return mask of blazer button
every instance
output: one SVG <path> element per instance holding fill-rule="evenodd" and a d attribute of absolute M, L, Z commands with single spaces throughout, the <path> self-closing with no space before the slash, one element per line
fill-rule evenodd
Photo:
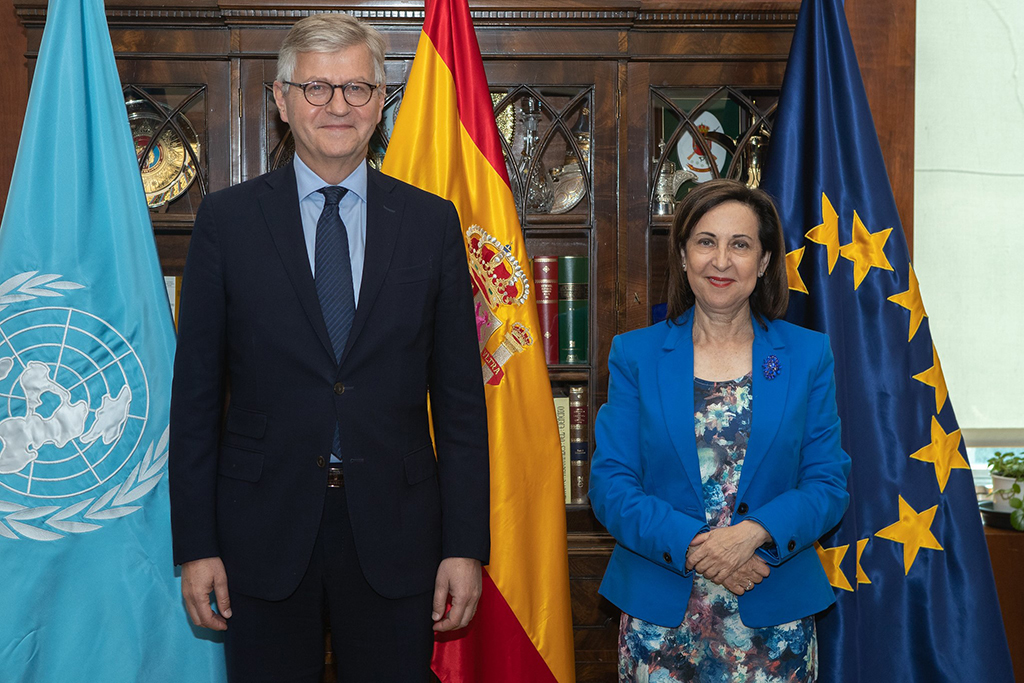
<path fill-rule="evenodd" d="M 667 564 L 672 564 L 672 557 L 670 553 L 666 552 L 662 555 L 664 560 Z"/>
<path fill-rule="evenodd" d="M 795 549 L 796 545 L 795 540 L 790 540 L 787 545 L 787 547 L 789 551 L 793 551 Z"/>
<path fill-rule="evenodd" d="M 321 468 L 325 467 L 326 462 L 324 457 L 322 456 L 318 456 L 316 462 L 317 462 L 317 466 Z"/>
<path fill-rule="evenodd" d="M 334 393 L 338 395 L 342 395 L 344 393 L 345 389 L 344 385 L 340 382 L 334 384 Z"/>
<path fill-rule="evenodd" d="M 737 510 L 739 514 L 746 514 L 748 511 L 748 506 L 746 503 L 742 503 L 738 506 Z"/>

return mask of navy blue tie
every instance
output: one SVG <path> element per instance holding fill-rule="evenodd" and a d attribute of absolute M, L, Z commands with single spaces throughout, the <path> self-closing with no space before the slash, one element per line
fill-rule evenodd
<path fill-rule="evenodd" d="M 325 198 L 325 204 L 317 224 L 315 247 L 315 282 L 322 313 L 337 361 L 340 362 L 354 318 L 355 310 L 354 292 L 347 230 L 339 214 L 339 203 L 348 190 L 342 187 L 329 186 L 318 190 Z"/>
<path fill-rule="evenodd" d="M 315 265 L 315 282 L 322 313 L 336 358 L 339 363 L 348 338 L 355 312 L 354 291 L 347 231 L 339 213 L 339 203 L 347 191 L 346 187 L 328 186 L 318 190 L 325 198 L 325 204 L 317 224 L 314 259 Z M 332 447 L 332 461 L 340 460 L 341 449 L 340 436 L 340 427 L 336 425 Z"/>

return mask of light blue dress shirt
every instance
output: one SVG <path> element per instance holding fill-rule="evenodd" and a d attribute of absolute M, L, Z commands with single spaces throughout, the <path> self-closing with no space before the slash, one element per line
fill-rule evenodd
<path fill-rule="evenodd" d="M 339 205 L 339 213 L 345 224 L 349 245 L 354 298 L 358 307 L 365 252 L 366 216 L 367 165 L 365 161 L 338 185 L 348 190 Z M 293 162 L 296 178 L 303 234 L 311 272 L 315 279 L 315 245 L 317 224 L 326 200 L 319 190 L 331 184 L 324 181 L 303 162 L 296 153 Z M 339 457 L 332 453 L 329 460 L 333 463 L 340 463 Z"/>
<path fill-rule="evenodd" d="M 349 245 L 354 298 L 358 308 L 365 253 L 367 201 L 367 165 L 365 161 L 338 185 L 349 190 L 340 202 L 339 213 L 345 224 Z M 296 178 L 303 234 L 311 271 L 315 279 L 315 245 L 317 224 L 326 199 L 318 190 L 329 185 L 309 168 L 296 153 L 293 161 Z"/>

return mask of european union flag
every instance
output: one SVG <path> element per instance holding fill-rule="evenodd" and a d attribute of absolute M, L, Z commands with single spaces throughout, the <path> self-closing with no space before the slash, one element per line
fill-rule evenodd
<path fill-rule="evenodd" d="M 820 541 L 819 553 L 839 600 L 817 623 L 822 682 L 1012 682 L 1013 675 L 971 474 L 905 241 L 840 0 L 806 0 L 802 4 L 785 77 L 763 187 L 775 197 L 786 232 L 791 321 L 829 334 L 836 361 L 837 393 L 845 449 L 854 460 L 849 482 L 851 505 L 839 528 Z"/>
<path fill-rule="evenodd" d="M 102 0 L 51 0 L 6 210 L 0 232 L 0 502 L 0 680 L 48 683 L 71 680 L 110 683 L 211 681 L 224 679 L 222 645 L 195 636 L 184 611 L 172 561 L 166 472 L 171 371 L 175 340 Z"/>

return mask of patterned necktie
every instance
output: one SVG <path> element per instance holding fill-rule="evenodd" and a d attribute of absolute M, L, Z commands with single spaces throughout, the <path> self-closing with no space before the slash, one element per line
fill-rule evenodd
<path fill-rule="evenodd" d="M 325 198 L 325 204 L 317 224 L 315 247 L 315 282 L 322 313 L 337 361 L 340 362 L 352 324 L 355 312 L 354 293 L 347 230 L 339 214 L 339 203 L 348 190 L 342 187 L 328 186 L 318 190 Z"/>

